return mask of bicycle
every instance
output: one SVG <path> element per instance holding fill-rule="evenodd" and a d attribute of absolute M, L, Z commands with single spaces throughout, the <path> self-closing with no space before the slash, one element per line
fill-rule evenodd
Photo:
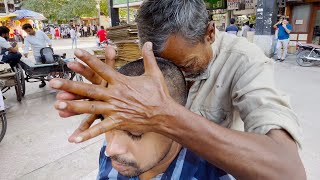
<path fill-rule="evenodd" d="M 1 90 L 0 92 L 0 142 L 2 141 L 6 133 L 7 127 L 7 122 L 5 109 L 4 104 L 3 96 Z"/>

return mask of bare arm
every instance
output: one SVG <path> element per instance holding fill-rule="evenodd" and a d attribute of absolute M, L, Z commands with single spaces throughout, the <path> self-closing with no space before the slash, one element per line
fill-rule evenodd
<path fill-rule="evenodd" d="M 293 179 L 302 180 L 306 179 L 305 171 L 299 156 L 297 146 L 291 137 L 284 130 L 272 130 L 265 135 L 250 133 L 240 132 L 224 128 L 212 122 L 207 119 L 192 112 L 175 102 L 168 94 L 163 77 L 154 63 L 154 56 L 149 46 L 145 45 L 143 49 L 143 55 L 145 62 L 145 68 L 146 72 L 143 76 L 132 78 L 125 77 L 117 73 L 97 59 L 85 52 L 76 52 L 77 57 L 87 63 L 92 70 L 88 69 L 83 69 L 83 75 L 90 78 L 98 75 L 108 82 L 108 88 L 101 86 L 82 84 L 75 82 L 63 80 L 52 80 L 50 83 L 51 87 L 96 100 L 84 102 L 63 100 L 56 103 L 55 107 L 62 112 L 70 112 L 78 114 L 84 113 L 95 114 L 103 114 L 113 119 L 104 121 L 88 129 L 93 122 L 87 122 L 86 125 L 69 141 L 79 143 L 113 129 L 117 129 L 134 130 L 144 132 L 156 132 L 164 135 L 172 139 L 190 149 L 211 163 L 231 174 L 238 179 L 254 180 L 259 179 Z M 130 109 L 135 109 L 134 116 L 131 116 L 132 112 Z M 147 92 L 152 92 L 152 94 L 147 94 Z M 119 103 L 117 99 L 122 99 Z M 122 113 L 118 113 L 120 108 Z"/>
<path fill-rule="evenodd" d="M 273 26 L 276 30 L 277 26 L 278 25 L 282 23 L 281 21 L 280 21 L 278 22 Z"/>
<path fill-rule="evenodd" d="M 306 179 L 304 168 L 298 154 L 297 146 L 290 136 L 285 131 L 279 130 L 272 130 L 266 135 L 262 135 L 246 133 L 235 131 L 221 127 L 211 122 L 206 119 L 187 110 L 183 107 L 178 105 L 173 105 L 167 110 L 175 110 L 168 112 L 167 118 L 164 118 L 161 122 L 161 128 L 160 132 L 189 148 L 196 153 L 213 164 L 233 175 L 238 179 L 294 179 L 301 180 Z"/>
<path fill-rule="evenodd" d="M 12 47 L 8 48 L 8 51 L 12 53 L 17 53 L 18 51 L 18 50 Z"/>
<path fill-rule="evenodd" d="M 286 32 L 289 34 L 291 33 L 291 30 L 288 29 L 287 26 L 283 26 Z"/>

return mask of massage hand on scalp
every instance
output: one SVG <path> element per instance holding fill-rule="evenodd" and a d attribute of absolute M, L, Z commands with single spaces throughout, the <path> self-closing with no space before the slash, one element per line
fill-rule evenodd
<path fill-rule="evenodd" d="M 116 54 L 113 48 L 107 47 L 105 51 L 106 64 L 84 50 L 76 50 L 75 54 L 86 65 L 76 62 L 68 64 L 69 68 L 89 80 L 92 84 L 55 79 L 50 82 L 50 86 L 60 91 L 57 96 L 55 106 L 61 117 L 69 117 L 81 114 L 90 114 L 68 140 L 74 143 L 80 143 L 104 133 L 119 131 L 128 132 L 134 136 L 138 136 L 145 133 L 153 132 L 164 136 L 186 148 L 205 160 L 200 162 L 205 162 L 208 168 L 217 173 L 212 167 L 216 167 L 223 170 L 238 179 L 295 179 L 299 180 L 306 179 L 305 171 L 298 152 L 297 144 L 301 144 L 300 126 L 297 117 L 291 108 L 287 100 L 277 91 L 274 81 L 274 69 L 273 64 L 256 45 L 249 43 L 246 39 L 216 31 L 214 22 L 209 22 L 205 4 L 203 0 L 145 0 L 140 7 L 136 18 L 142 50 L 145 72 L 140 76 L 126 76 L 113 69 Z M 155 55 L 171 61 L 183 71 L 186 78 L 192 80 L 193 84 L 189 90 L 187 104 L 184 106 L 176 102 L 170 94 L 164 77 L 157 64 Z M 242 129 L 235 130 L 232 126 L 243 121 Z M 93 126 L 93 122 L 102 115 L 104 120 Z M 200 179 L 196 175 L 186 179 Z"/>
<path fill-rule="evenodd" d="M 85 66 L 75 61 L 67 66 L 74 71 L 81 74 L 94 84 L 89 84 L 59 79 L 55 79 L 50 82 L 51 87 L 62 91 L 57 96 L 58 102 L 54 105 L 59 111 L 60 116 L 65 117 L 69 117 L 73 115 L 86 114 L 93 114 L 87 118 L 69 139 L 70 142 L 79 143 L 97 136 L 113 129 L 122 129 L 137 132 L 142 132 L 159 131 L 161 120 L 161 115 L 163 111 L 167 111 L 172 105 L 179 106 L 170 96 L 162 74 L 157 65 L 155 57 L 152 50 L 152 43 L 148 42 L 143 48 L 143 56 L 145 67 L 145 75 L 136 77 L 128 77 L 121 74 L 116 71 L 110 66 L 106 64 L 87 52 L 82 50 L 76 50 L 75 55 L 89 66 Z M 115 56 L 115 50 L 111 47 L 107 47 L 106 52 L 106 58 L 108 63 L 113 63 Z M 105 116 L 105 120 L 94 126 L 89 128 L 98 117 L 99 113 Z M 90 99 L 90 101 L 76 101 L 80 99 Z M 104 82 L 108 82 L 107 87 L 103 86 Z"/>

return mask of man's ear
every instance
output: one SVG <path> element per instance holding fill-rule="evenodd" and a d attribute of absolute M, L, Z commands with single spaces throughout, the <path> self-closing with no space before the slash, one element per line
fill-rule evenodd
<path fill-rule="evenodd" d="M 205 41 L 211 44 L 215 41 L 215 32 L 216 34 L 215 30 L 215 28 L 216 30 L 215 25 L 213 21 L 210 21 L 208 24 L 206 32 Z"/>

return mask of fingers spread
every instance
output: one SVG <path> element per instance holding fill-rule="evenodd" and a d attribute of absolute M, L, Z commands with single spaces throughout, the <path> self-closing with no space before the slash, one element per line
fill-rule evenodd
<path fill-rule="evenodd" d="M 112 83 L 117 79 L 120 74 L 114 70 L 109 66 L 104 63 L 100 60 L 98 59 L 94 56 L 87 52 L 86 51 L 77 49 L 75 52 L 75 55 L 84 62 L 95 72 L 109 83 L 113 84 Z"/>
<path fill-rule="evenodd" d="M 80 74 L 86 78 L 88 80 L 94 84 L 100 85 L 99 84 L 101 83 L 102 79 L 99 75 L 95 73 L 92 69 L 87 66 L 84 65 L 78 62 L 70 62 L 69 64 L 68 62 L 68 67 L 75 72 Z"/>
<path fill-rule="evenodd" d="M 93 101 L 57 101 L 55 104 L 55 108 L 58 110 L 66 112 L 70 112 L 78 114 L 104 114 L 109 115 L 114 109 L 114 107 L 113 106 L 106 103 L 107 102 Z"/>
<path fill-rule="evenodd" d="M 114 48 L 110 46 L 106 46 L 105 51 L 106 64 L 113 68 L 115 67 L 115 64 L 116 52 Z"/>
<path fill-rule="evenodd" d="M 62 91 L 58 92 L 58 93 L 56 97 L 57 100 L 63 100 L 61 101 L 66 100 L 79 100 L 84 99 L 86 98 L 78 95 L 76 95 L 68 92 Z"/>
<path fill-rule="evenodd" d="M 83 120 L 83 121 L 80 125 L 68 139 L 68 140 L 70 143 L 74 143 L 76 142 L 75 140 L 78 135 L 82 132 L 90 128 L 91 126 L 94 122 L 94 121 L 98 119 L 98 116 L 96 115 L 91 115 L 89 116 Z"/>
<path fill-rule="evenodd" d="M 66 91 L 73 94 L 89 98 L 89 99 L 102 100 L 102 101 L 107 100 L 107 88 L 103 87 L 99 85 L 85 84 L 87 83 L 78 82 L 62 79 L 52 79 L 49 84 L 52 88 L 61 90 Z"/>
<path fill-rule="evenodd" d="M 88 140 L 98 136 L 107 132 L 111 130 L 116 127 L 116 122 L 109 119 L 107 119 L 90 128 L 80 133 L 75 140 L 76 143 L 80 143 Z"/>
<path fill-rule="evenodd" d="M 144 60 L 145 74 L 152 75 L 156 73 L 161 73 L 161 72 L 157 64 L 156 59 L 153 52 L 153 46 L 151 42 L 146 42 L 143 47 L 142 52 L 143 58 Z"/>

